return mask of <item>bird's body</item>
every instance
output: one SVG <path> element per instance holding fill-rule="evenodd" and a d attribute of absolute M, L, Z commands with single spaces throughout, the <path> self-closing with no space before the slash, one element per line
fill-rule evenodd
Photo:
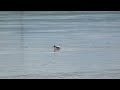
<path fill-rule="evenodd" d="M 54 44 L 54 48 L 59 49 L 60 49 L 60 46 L 55 46 Z"/>
<path fill-rule="evenodd" d="M 59 51 L 60 50 L 60 46 L 53 45 L 55 46 L 53 46 L 54 48 L 54 52 Z"/>

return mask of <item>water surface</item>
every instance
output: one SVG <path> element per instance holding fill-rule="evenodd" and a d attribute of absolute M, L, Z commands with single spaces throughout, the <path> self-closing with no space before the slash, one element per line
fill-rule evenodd
<path fill-rule="evenodd" d="M 120 12 L 118 11 L 61 11 L 22 11 L 24 12 L 16 11 L 1 11 L 0 14 L 0 78 L 57 78 L 83 78 L 81 79 L 88 78 L 120 78 Z M 60 44 L 62 49 L 58 52 L 53 52 L 53 47 L 54 43 L 55 45 Z"/>

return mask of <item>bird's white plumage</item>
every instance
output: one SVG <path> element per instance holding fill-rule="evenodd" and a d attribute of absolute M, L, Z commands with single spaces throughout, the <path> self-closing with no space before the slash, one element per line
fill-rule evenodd
<path fill-rule="evenodd" d="M 60 49 L 60 45 L 56 45 L 58 46 L 54 45 L 54 49 Z"/>

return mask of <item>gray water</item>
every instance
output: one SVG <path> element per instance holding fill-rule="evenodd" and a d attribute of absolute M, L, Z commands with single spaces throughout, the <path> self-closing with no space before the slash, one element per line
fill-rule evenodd
<path fill-rule="evenodd" d="M 55 78 L 62 79 L 60 78 L 73 79 L 83 79 L 92 78 L 92 79 L 99 78 L 97 79 L 106 78 L 110 79 L 115 78 L 117 79 L 120 78 L 120 12 L 118 11 L 61 11 L 22 11 L 24 12 L 16 11 L 0 11 L 0 78 L 21 78 L 25 79 L 29 78 L 40 79 Z M 61 44 L 61 50 L 58 52 L 53 52 L 53 47 L 54 43 L 56 45 Z"/>

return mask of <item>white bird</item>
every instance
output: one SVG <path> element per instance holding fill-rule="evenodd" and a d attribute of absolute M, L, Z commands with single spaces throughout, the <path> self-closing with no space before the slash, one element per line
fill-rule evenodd
<path fill-rule="evenodd" d="M 59 44 L 58 46 L 54 45 L 53 47 L 57 49 L 61 49 L 60 48 Z"/>
<path fill-rule="evenodd" d="M 52 46 L 54 47 L 54 52 L 59 51 L 60 50 L 60 46 L 59 45 L 55 46 L 57 45 Z"/>

